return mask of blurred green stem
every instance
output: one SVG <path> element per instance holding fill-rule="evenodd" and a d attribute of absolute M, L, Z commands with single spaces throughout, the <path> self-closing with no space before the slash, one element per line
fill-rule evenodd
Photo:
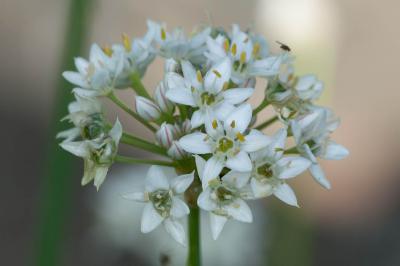
<path fill-rule="evenodd" d="M 272 124 L 279 119 L 277 118 L 279 117 L 275 116 L 257 126 L 256 129 L 261 130 L 267 127 Z"/>
<path fill-rule="evenodd" d="M 264 99 L 260 104 L 260 105 L 256 107 L 253 111 L 253 115 L 257 115 L 257 114 L 269 105 L 269 103 L 267 99 L 265 97 Z"/>
<path fill-rule="evenodd" d="M 190 206 L 190 211 L 188 219 L 189 239 L 189 244 L 187 264 L 189 266 L 197 266 L 201 265 L 201 261 L 200 234 L 200 211 L 198 207 L 196 206 L 192 206 L 191 208 Z"/>
<path fill-rule="evenodd" d="M 141 78 L 139 74 L 135 72 L 130 76 L 132 88 L 136 93 L 138 95 L 146 98 L 151 99 L 151 97 L 141 81 Z"/>
<path fill-rule="evenodd" d="M 142 139 L 124 132 L 121 138 L 121 143 L 127 144 L 137 148 L 139 148 L 150 152 L 168 157 L 165 149 L 161 147 Z"/>
<path fill-rule="evenodd" d="M 60 119 L 66 115 L 68 103 L 73 100 L 73 95 L 71 92 L 71 85 L 61 78 L 60 74 L 58 71 L 59 83 L 56 87 L 56 96 L 53 101 L 54 107 L 50 124 L 47 138 L 49 145 L 46 150 L 46 154 L 42 182 L 41 202 L 38 229 L 38 238 L 34 245 L 35 251 L 33 264 L 40 266 L 48 266 L 61 265 L 59 257 L 62 250 L 65 233 L 65 225 L 69 222 L 68 217 L 70 217 L 69 212 L 71 202 L 72 184 L 74 172 L 74 164 L 71 156 L 60 148 L 55 138 L 56 133 L 66 129 L 66 124 L 58 122 Z M 68 70 L 74 68 L 73 60 L 74 56 L 81 54 L 86 35 L 87 25 L 87 20 L 92 1 L 86 0 L 71 0 L 67 1 L 69 5 L 67 26 L 65 34 L 65 45 L 62 56 L 61 65 L 61 70 Z"/>
<path fill-rule="evenodd" d="M 140 159 L 129 157 L 124 156 L 120 155 L 118 155 L 115 157 L 115 161 L 117 162 L 133 164 L 149 164 L 154 165 L 167 166 L 174 167 L 177 165 L 173 162 L 164 161 L 158 160 Z"/>

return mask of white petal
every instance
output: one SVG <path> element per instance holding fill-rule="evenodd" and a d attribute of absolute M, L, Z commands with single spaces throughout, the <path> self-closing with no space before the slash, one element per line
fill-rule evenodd
<path fill-rule="evenodd" d="M 109 132 L 110 137 L 112 138 L 116 145 L 117 144 L 118 144 L 122 135 L 122 126 L 120 122 L 117 118 L 115 123 L 113 127 Z"/>
<path fill-rule="evenodd" d="M 226 163 L 226 167 L 231 168 L 229 169 L 235 170 L 241 172 L 247 172 L 252 170 L 252 163 L 247 153 L 243 151 L 241 151 L 233 157 L 227 159 Z"/>
<path fill-rule="evenodd" d="M 195 69 L 191 63 L 189 61 L 183 60 L 181 63 L 183 75 L 184 75 L 185 79 L 186 80 L 190 81 L 191 85 L 192 85 L 196 88 L 199 88 L 201 84 L 200 83 L 197 78 L 197 74 Z"/>
<path fill-rule="evenodd" d="M 278 74 L 280 66 L 282 61 L 282 57 L 280 56 L 272 56 L 267 58 L 260 60 L 255 61 L 254 63 L 249 66 L 249 71 L 248 69 L 249 74 L 253 75 L 254 76 L 261 76 L 266 77 Z"/>
<path fill-rule="evenodd" d="M 203 124 L 204 124 L 205 118 L 205 114 L 200 110 L 196 110 L 192 115 L 191 120 L 191 124 L 192 128 L 196 128 Z"/>
<path fill-rule="evenodd" d="M 166 97 L 170 100 L 177 103 L 190 106 L 195 107 L 196 105 L 192 92 L 188 89 L 183 87 L 178 87 L 174 88 L 170 88 L 166 93 Z"/>
<path fill-rule="evenodd" d="M 224 98 L 225 101 L 227 101 L 232 104 L 237 104 L 241 103 L 246 100 L 253 94 L 254 90 L 253 88 L 232 88 L 234 89 L 229 89 L 223 92 L 222 94 Z"/>
<path fill-rule="evenodd" d="M 210 181 L 218 177 L 222 170 L 224 166 L 224 162 L 220 159 L 215 156 L 212 156 L 206 163 L 203 171 L 202 182 L 202 186 L 204 190 L 207 186 L 208 186 Z"/>
<path fill-rule="evenodd" d="M 130 200 L 141 202 L 145 202 L 147 201 L 145 197 L 145 193 L 141 192 L 134 192 L 130 193 L 127 193 L 122 195 L 122 198 L 129 200 Z"/>
<path fill-rule="evenodd" d="M 145 205 L 142 216 L 141 223 L 141 231 L 142 233 L 146 233 L 150 232 L 156 228 L 164 219 L 154 208 L 152 202 L 151 204 L 150 202 Z"/>
<path fill-rule="evenodd" d="M 198 154 L 204 154 L 211 153 L 212 151 L 211 147 L 206 141 L 206 139 L 207 135 L 203 133 L 199 132 L 194 132 L 194 133 L 187 135 L 183 136 L 179 141 L 179 143 L 184 150 L 191 153 Z"/>
<path fill-rule="evenodd" d="M 180 199 L 176 197 L 172 197 L 172 205 L 170 214 L 174 217 L 176 218 L 180 218 L 189 214 L 190 211 L 188 206 L 187 206 L 185 202 Z"/>
<path fill-rule="evenodd" d="M 348 156 L 349 155 L 349 151 L 343 146 L 334 142 L 335 141 L 329 141 L 328 146 L 327 144 L 325 152 L 321 158 L 328 160 L 340 160 Z"/>
<path fill-rule="evenodd" d="M 209 92 L 213 94 L 217 94 L 218 93 L 223 89 L 225 82 L 228 82 L 230 78 L 231 74 L 231 62 L 230 60 L 227 56 L 223 61 L 212 67 L 206 74 L 204 78 L 204 89 Z"/>
<path fill-rule="evenodd" d="M 216 240 L 220 234 L 224 226 L 228 219 L 225 217 L 224 216 L 216 215 L 212 213 L 210 213 L 210 223 L 212 234 L 213 239 Z"/>
<path fill-rule="evenodd" d="M 294 177 L 304 172 L 304 171 L 310 167 L 311 163 L 309 160 L 302 157 L 297 157 L 289 156 L 283 158 L 276 162 L 274 166 L 273 167 L 278 170 L 276 171 L 279 173 L 277 177 L 281 179 L 286 179 Z"/>
<path fill-rule="evenodd" d="M 266 147 L 271 142 L 271 138 L 265 135 L 259 131 L 254 129 L 252 130 L 251 130 L 249 134 L 245 136 L 245 140 L 241 145 L 241 149 L 242 149 L 247 152 L 254 152 L 261 149 Z"/>
<path fill-rule="evenodd" d="M 170 219 L 166 219 L 163 224 L 164 224 L 166 231 L 180 244 L 184 246 L 186 246 L 186 234 L 182 225 L 182 224 L 177 221 Z"/>
<path fill-rule="evenodd" d="M 107 175 L 108 170 L 108 166 L 106 167 L 100 166 L 102 167 L 97 166 L 95 169 L 95 171 L 94 184 L 97 190 L 97 192 L 104 181 Z"/>
<path fill-rule="evenodd" d="M 310 89 L 314 84 L 317 80 L 315 75 L 308 74 L 310 75 L 305 75 L 299 78 L 297 83 L 296 84 L 296 90 L 301 91 L 305 91 Z"/>
<path fill-rule="evenodd" d="M 250 182 L 250 185 L 255 198 L 259 198 L 266 197 L 272 194 L 273 192 L 273 187 L 268 183 L 263 183 L 259 181 L 254 178 L 252 178 Z"/>
<path fill-rule="evenodd" d="M 324 173 L 321 167 L 318 163 L 313 163 L 310 167 L 310 171 L 313 177 L 318 183 L 324 187 L 324 188 L 329 189 L 331 188 L 331 185 L 328 179 L 326 178 Z"/>
<path fill-rule="evenodd" d="M 233 171 L 229 171 L 227 174 L 222 177 L 223 182 L 227 182 L 233 186 L 237 188 L 240 188 L 247 184 L 251 175 L 251 172 L 243 172 Z"/>
<path fill-rule="evenodd" d="M 249 207 L 245 201 L 241 199 L 236 199 L 233 203 L 224 207 L 225 210 L 227 210 L 228 214 L 234 218 L 235 219 L 242 222 L 251 223 L 253 220 L 252 213 Z"/>
<path fill-rule="evenodd" d="M 172 179 L 171 182 L 171 186 L 174 190 L 176 194 L 180 194 L 186 191 L 186 189 L 190 186 L 194 179 L 194 170 L 192 173 L 178 176 Z"/>
<path fill-rule="evenodd" d="M 222 101 L 213 107 L 213 111 L 216 116 L 218 120 L 223 121 L 235 110 L 235 106 L 230 103 L 226 101 Z"/>
<path fill-rule="evenodd" d="M 89 156 L 89 152 L 88 145 L 86 141 L 81 141 L 77 142 L 63 142 L 59 144 L 63 149 L 79 157 L 83 157 L 81 158 L 87 157 Z"/>
<path fill-rule="evenodd" d="M 81 74 L 85 74 L 87 73 L 87 69 L 89 65 L 89 62 L 85 59 L 80 57 L 76 57 L 75 59 L 74 57 L 74 62 L 77 69 Z"/>
<path fill-rule="evenodd" d="M 223 127 L 222 127 L 221 123 L 216 116 L 216 115 L 211 109 L 207 109 L 206 111 L 205 122 L 205 126 L 206 132 L 209 136 L 215 140 L 224 135 Z"/>
<path fill-rule="evenodd" d="M 297 199 L 293 191 L 290 186 L 285 183 L 283 183 L 274 188 L 274 195 L 281 200 L 286 203 L 292 206 L 298 207 Z"/>
<path fill-rule="evenodd" d="M 66 71 L 62 73 L 63 76 L 67 81 L 80 87 L 86 88 L 88 87 L 88 83 L 87 82 L 81 74 L 77 72 L 70 71 Z"/>
<path fill-rule="evenodd" d="M 202 194 L 201 192 L 197 200 L 197 203 L 199 207 L 207 211 L 212 211 L 216 209 L 217 208 L 217 204 L 211 199 L 211 190 L 209 187 L 202 191 Z"/>
<path fill-rule="evenodd" d="M 168 189 L 170 188 L 168 179 L 164 172 L 163 168 L 162 167 L 153 165 L 149 168 L 145 181 L 145 187 L 146 191 L 151 192 L 152 192 L 158 189 Z"/>
<path fill-rule="evenodd" d="M 243 104 L 235 109 L 227 118 L 224 122 L 224 125 L 226 130 L 230 130 L 231 125 L 234 120 L 235 122 L 235 130 L 240 131 L 238 132 L 243 133 L 247 128 L 251 121 L 252 115 L 252 110 L 251 105 L 246 103 L 247 104 Z"/>
<path fill-rule="evenodd" d="M 206 160 L 201 157 L 197 155 L 195 155 L 195 160 L 197 172 L 199 176 L 200 180 L 202 180 L 204 168 L 206 163 Z"/>

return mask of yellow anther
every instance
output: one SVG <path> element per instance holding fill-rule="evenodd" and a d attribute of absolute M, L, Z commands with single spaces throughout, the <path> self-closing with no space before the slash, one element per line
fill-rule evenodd
<path fill-rule="evenodd" d="M 240 63 L 243 64 L 246 62 L 246 55 L 247 57 L 246 52 L 243 51 L 240 56 Z"/>
<path fill-rule="evenodd" d="M 131 50 L 132 46 L 131 45 L 131 41 L 128 35 L 124 33 L 122 35 L 123 46 L 124 44 L 125 49 L 127 52 Z"/>
<path fill-rule="evenodd" d="M 231 53 L 235 56 L 237 52 L 237 47 L 236 43 L 234 43 L 231 48 Z"/>
<path fill-rule="evenodd" d="M 215 70 L 212 70 L 215 75 L 219 78 L 223 77 L 222 76 L 218 71 L 214 69 Z"/>
<path fill-rule="evenodd" d="M 229 85 L 229 82 L 225 81 L 227 82 L 224 82 L 223 86 L 223 90 L 224 90 L 228 89 Z"/>
<path fill-rule="evenodd" d="M 191 92 L 194 93 L 196 89 L 192 86 L 191 87 Z"/>
<path fill-rule="evenodd" d="M 232 127 L 230 128 L 235 128 L 236 126 L 235 120 L 233 120 L 230 125 Z"/>
<path fill-rule="evenodd" d="M 229 40 L 227 39 L 225 39 L 224 44 L 224 48 L 226 52 L 228 52 L 230 47 Z"/>
<path fill-rule="evenodd" d="M 111 46 L 106 45 L 102 47 L 103 52 L 108 56 L 111 57 L 113 52 L 111 48 L 109 47 Z"/>
<path fill-rule="evenodd" d="M 244 142 L 245 141 L 245 137 L 240 133 L 238 132 L 236 135 L 237 139 L 241 142 Z"/>
<path fill-rule="evenodd" d="M 259 55 L 258 54 L 260 50 L 260 48 L 261 48 L 259 43 L 255 43 L 253 47 L 253 52 L 252 50 L 253 56 Z"/>
<path fill-rule="evenodd" d="M 162 40 L 166 40 L 166 33 L 163 27 L 161 30 L 161 38 Z"/>
<path fill-rule="evenodd" d="M 217 120 L 214 119 L 212 122 L 212 126 L 215 130 L 218 126 Z"/>
<path fill-rule="evenodd" d="M 203 78 L 201 73 L 198 69 L 196 73 L 197 77 L 197 79 L 201 84 L 203 82 Z"/>

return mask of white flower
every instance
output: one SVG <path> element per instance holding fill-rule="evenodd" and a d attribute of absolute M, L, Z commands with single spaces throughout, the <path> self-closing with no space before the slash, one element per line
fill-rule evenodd
<path fill-rule="evenodd" d="M 75 59 L 75 65 L 78 71 L 77 72 L 69 71 L 63 72 L 64 78 L 73 84 L 79 86 L 72 91 L 81 96 L 92 97 L 108 94 L 115 86 L 115 81 L 122 72 L 124 64 L 124 59 L 123 54 L 117 53 L 112 53 L 112 50 L 105 50 L 108 52 L 104 52 L 96 43 L 91 46 L 90 52 L 89 61 L 79 57 Z"/>
<path fill-rule="evenodd" d="M 227 89 L 231 75 L 231 62 L 229 58 L 215 65 L 208 71 L 203 79 L 200 71 L 196 71 L 190 62 L 186 61 L 181 62 L 184 77 L 172 72 L 166 74 L 166 80 L 168 89 L 166 95 L 173 102 L 198 108 L 193 114 L 191 118 L 191 124 L 194 129 L 204 124 L 206 115 L 216 116 L 220 120 L 224 120 L 233 110 L 236 105 L 241 103 L 250 97 L 255 89 L 251 88 L 235 88 Z"/>
<path fill-rule="evenodd" d="M 254 129 L 247 134 L 245 132 L 251 120 L 252 114 L 252 107 L 248 104 L 243 104 L 234 110 L 222 123 L 215 119 L 207 119 L 205 124 L 207 134 L 200 132 L 195 132 L 181 138 L 179 142 L 182 148 L 188 152 L 195 154 L 213 154 L 207 162 L 204 170 L 203 183 L 203 189 L 207 186 L 208 182 L 218 176 L 224 167 L 237 171 L 244 172 L 251 171 L 252 167 L 251 161 L 249 157 L 249 152 L 253 152 L 267 146 L 271 139 L 260 132 Z"/>
<path fill-rule="evenodd" d="M 347 149 L 331 140 L 329 136 L 339 125 L 339 120 L 335 118 L 332 111 L 326 108 L 318 107 L 315 106 L 309 113 L 290 121 L 291 130 L 295 139 L 298 151 L 312 162 L 310 169 L 310 171 L 316 181 L 329 190 L 330 186 L 330 182 L 326 179 L 325 175 L 316 158 L 317 157 L 329 160 L 339 160 L 345 158 L 349 153 Z"/>
<path fill-rule="evenodd" d="M 232 80 L 237 84 L 241 84 L 251 77 L 257 76 L 268 77 L 278 74 L 280 64 L 283 59 L 283 56 L 267 56 L 268 52 L 266 41 L 258 36 L 256 37 L 241 31 L 237 24 L 232 26 L 232 33 L 230 37 L 223 35 L 219 35 L 214 39 L 208 36 L 207 43 L 207 48 L 206 57 L 212 62 L 217 62 L 227 57 L 231 58 L 233 65 L 233 69 Z"/>
<path fill-rule="evenodd" d="M 211 28 L 206 28 L 199 32 L 195 32 L 190 38 L 187 38 L 181 28 L 177 28 L 171 33 L 167 32 L 165 24 L 160 24 L 149 20 L 147 23 L 149 29 L 148 31 L 150 35 L 152 35 L 155 42 L 159 47 L 159 53 L 162 57 L 167 58 L 172 58 L 178 61 L 183 60 L 187 60 L 191 62 L 196 65 L 203 64 L 206 60 L 204 53 L 206 48 L 205 44 L 208 37 L 211 31 Z"/>
<path fill-rule="evenodd" d="M 220 178 L 215 179 L 210 184 L 199 196 L 197 202 L 199 207 L 209 212 L 212 235 L 213 239 L 216 240 L 221 232 L 228 219 L 234 219 L 242 222 L 251 223 L 253 219 L 251 211 L 244 199 L 248 199 L 250 195 L 248 189 L 246 186 L 248 179 L 244 178 L 239 172 L 231 171 Z M 196 156 L 196 165 L 200 177 L 204 175 L 206 164 L 205 160 L 199 156 Z"/>
<path fill-rule="evenodd" d="M 150 232 L 162 223 L 169 234 L 179 243 L 186 246 L 186 236 L 183 226 L 178 220 L 189 214 L 189 208 L 184 201 L 180 199 L 180 195 L 183 194 L 193 181 L 194 177 L 194 172 L 184 175 L 177 176 L 171 179 L 167 176 L 162 167 L 156 166 L 151 166 L 147 174 L 145 181 L 145 192 L 140 192 L 130 193 L 123 196 L 124 198 L 146 203 L 143 212 L 141 223 L 141 230 L 144 234 Z"/>
<path fill-rule="evenodd" d="M 171 113 L 174 109 L 174 104 L 166 97 L 166 93 L 167 89 L 165 86 L 165 82 L 164 80 L 160 82 L 157 87 L 154 94 L 154 99 L 157 104 L 162 112 L 167 113 Z"/>
<path fill-rule="evenodd" d="M 161 114 L 161 111 L 159 107 L 152 101 L 144 97 L 140 96 L 136 96 L 136 110 L 139 115 L 144 119 L 148 121 L 154 121 L 160 118 Z"/>
<path fill-rule="evenodd" d="M 283 156 L 283 152 L 285 147 L 285 142 L 287 137 L 287 133 L 285 129 L 281 129 L 274 135 L 270 144 L 265 148 L 251 154 L 250 156 L 253 164 L 253 168 L 251 172 L 243 173 L 243 175 L 251 177 L 251 181 L 250 182 L 253 193 L 256 198 L 268 196 L 272 194 L 289 205 L 298 206 L 296 197 L 293 191 L 285 181 L 300 174 L 309 168 L 311 164 L 309 160 L 299 156 Z"/>
<path fill-rule="evenodd" d="M 94 184 L 98 190 L 105 179 L 109 168 L 114 160 L 122 133 L 122 128 L 118 118 L 113 127 L 110 131 L 107 136 L 91 140 L 87 140 L 72 142 L 64 142 L 60 143 L 60 146 L 67 151 L 75 155 L 84 159 L 84 175 L 82 179 L 82 185 L 85 185 L 94 180 Z"/>

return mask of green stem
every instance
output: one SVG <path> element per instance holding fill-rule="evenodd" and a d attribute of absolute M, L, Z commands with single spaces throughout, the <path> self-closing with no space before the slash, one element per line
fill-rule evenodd
<path fill-rule="evenodd" d="M 256 129 L 261 130 L 267 127 L 272 124 L 276 121 L 278 120 L 278 116 L 275 116 L 266 121 L 260 124 L 256 127 Z"/>
<path fill-rule="evenodd" d="M 288 149 L 287 148 L 284 152 L 284 154 L 299 154 L 299 153 L 296 146 L 295 146 L 293 147 L 292 147 Z"/>
<path fill-rule="evenodd" d="M 159 160 L 141 159 L 140 159 L 129 157 L 118 155 L 115 157 L 115 161 L 117 162 L 133 164 L 149 164 L 154 165 L 167 166 L 174 167 L 177 165 L 173 162 L 163 161 Z"/>
<path fill-rule="evenodd" d="M 125 144 L 127 144 L 153 153 L 165 156 L 167 156 L 165 149 L 152 143 L 145 140 L 129 134 L 124 132 L 121 138 L 121 142 Z"/>
<path fill-rule="evenodd" d="M 253 115 L 256 115 L 257 114 L 269 105 L 269 103 L 265 97 L 264 99 L 260 104 L 260 105 L 256 107 L 253 111 Z"/>
<path fill-rule="evenodd" d="M 138 73 L 134 72 L 130 77 L 132 88 L 136 93 L 138 95 L 146 98 L 151 99 L 151 97 L 141 81 L 140 75 Z"/>
<path fill-rule="evenodd" d="M 134 118 L 145 126 L 154 133 L 157 130 L 152 126 L 145 120 L 141 117 L 135 112 L 125 105 L 120 99 L 116 97 L 114 93 L 110 93 L 107 97 L 122 109 Z"/>
<path fill-rule="evenodd" d="M 188 253 L 187 266 L 200 266 L 201 264 L 201 258 L 200 235 L 200 211 L 198 207 L 196 206 L 192 206 L 191 208 L 190 206 L 190 211 L 188 219 L 189 239 L 189 246 Z"/>

